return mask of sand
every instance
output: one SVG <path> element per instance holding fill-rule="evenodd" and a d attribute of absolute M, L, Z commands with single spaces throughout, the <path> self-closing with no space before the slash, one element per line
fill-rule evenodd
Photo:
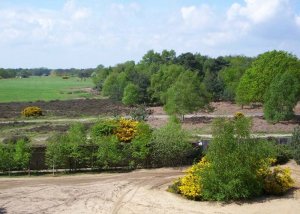
<path fill-rule="evenodd" d="M 164 213 L 180 214 L 185 213 L 241 213 L 245 214 L 252 213 L 277 214 L 275 213 L 300 214 L 300 166 L 297 166 L 294 161 L 287 164 L 292 170 L 293 177 L 296 181 L 295 188 L 283 197 L 263 197 L 253 200 L 245 202 L 233 202 L 226 204 L 214 202 L 199 202 L 187 200 L 178 195 L 167 192 L 166 189 L 175 179 L 183 174 L 183 168 L 167 168 L 147 170 L 138 170 L 128 173 L 107 173 L 52 177 L 44 177 L 0 178 L 0 213 L 12 213 L 16 214 L 37 213 L 60 213 L 65 214 L 70 213 L 74 214 L 95 213 L 153 213 L 157 214 Z"/>

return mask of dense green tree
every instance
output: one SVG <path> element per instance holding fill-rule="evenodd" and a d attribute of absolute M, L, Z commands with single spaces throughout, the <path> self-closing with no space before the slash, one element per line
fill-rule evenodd
<path fill-rule="evenodd" d="M 190 71 L 186 71 L 181 73 L 177 80 L 168 90 L 166 94 L 166 103 L 164 108 L 168 114 L 181 115 L 183 117 L 185 114 L 194 112 L 202 108 L 206 107 L 209 103 L 210 97 L 204 86 L 200 81 L 196 73 Z"/>
<path fill-rule="evenodd" d="M 149 93 L 151 94 L 152 101 L 155 102 L 165 103 L 166 99 L 166 92 L 177 79 L 179 75 L 185 71 L 185 68 L 179 65 L 163 65 L 158 72 L 158 73 L 152 75 L 151 78 L 151 85 L 149 89 Z"/>
<path fill-rule="evenodd" d="M 15 146 L 14 161 L 16 164 L 18 168 L 23 169 L 31 169 L 28 167 L 30 167 L 31 149 L 29 142 L 28 142 L 24 140 L 18 140 Z M 30 173 L 30 171 L 27 172 Z"/>
<path fill-rule="evenodd" d="M 68 141 L 68 145 L 69 155 L 68 153 L 69 158 L 73 161 L 74 165 L 75 171 L 77 170 L 77 165 L 82 162 L 83 162 L 86 157 L 84 155 L 84 146 L 86 146 L 87 139 L 86 138 L 86 133 L 84 125 L 80 123 L 74 123 L 76 124 L 72 124 L 66 136 Z"/>
<path fill-rule="evenodd" d="M 241 56 L 231 56 L 226 58 L 229 62 L 229 65 L 223 68 L 218 74 L 224 85 L 224 89 L 222 97 L 225 100 L 234 101 L 236 94 L 236 89 L 239 83 L 240 79 L 248 68 L 249 68 L 253 60 L 249 57 Z"/>
<path fill-rule="evenodd" d="M 287 72 L 282 75 L 277 75 L 271 84 L 268 90 L 265 95 L 264 111 L 264 115 L 267 120 L 273 122 L 277 122 L 283 120 L 288 120 L 293 118 L 294 114 L 293 110 L 297 103 L 300 99 L 300 69 L 298 73 L 299 74 L 299 78 L 291 73 L 292 72 Z"/>
<path fill-rule="evenodd" d="M 140 91 L 139 87 L 131 83 L 125 87 L 124 94 L 122 100 L 123 104 L 131 106 L 138 104 L 141 99 L 140 98 Z"/>
<path fill-rule="evenodd" d="M 55 174 L 55 170 L 61 167 L 63 168 L 67 168 L 68 155 L 69 153 L 67 146 L 68 141 L 65 135 L 56 135 L 51 137 L 49 141 L 47 143 L 45 156 L 46 164 L 48 167 L 52 168 L 52 172 L 54 176 Z"/>
<path fill-rule="evenodd" d="M 126 75 L 123 71 L 122 73 L 112 72 L 105 80 L 103 86 L 102 93 L 104 96 L 108 96 L 112 99 L 120 102 L 123 96 L 124 90 L 128 82 L 127 81 Z"/>
<path fill-rule="evenodd" d="M 290 69 L 293 69 L 300 64 L 299 63 L 298 58 L 286 52 L 282 51 L 270 51 L 262 54 L 258 56 L 256 60 L 251 64 L 251 66 L 245 73 L 242 77 L 237 88 L 236 101 L 240 104 L 244 105 L 253 102 L 258 102 L 263 103 L 264 101 L 265 93 L 267 92 L 272 81 L 277 75 L 281 75 Z"/>
<path fill-rule="evenodd" d="M 120 147 L 120 143 L 117 138 L 117 137 L 113 135 L 111 136 L 107 136 L 99 137 L 94 139 L 95 143 L 98 147 L 98 149 L 96 153 L 96 159 L 98 167 L 102 167 L 106 168 L 115 166 L 122 161 L 123 157 L 122 151 Z"/>

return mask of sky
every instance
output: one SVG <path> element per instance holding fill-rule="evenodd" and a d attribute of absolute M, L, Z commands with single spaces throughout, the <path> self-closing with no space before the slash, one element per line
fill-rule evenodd
<path fill-rule="evenodd" d="M 0 68 L 34 68 L 38 67 L 59 68 L 92 68 L 101 64 L 107 66 L 131 60 L 138 62 L 147 51 L 152 49 L 157 52 L 173 49 L 178 55 L 185 52 L 199 53 L 213 57 L 228 55 L 238 55 L 255 56 L 269 50 L 285 50 L 300 57 L 300 0 L 142 0 L 138 1 L 128 0 L 32 0 L 0 0 Z"/>

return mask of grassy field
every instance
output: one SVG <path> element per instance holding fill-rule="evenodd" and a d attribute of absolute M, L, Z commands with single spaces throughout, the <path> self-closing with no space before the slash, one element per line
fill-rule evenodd
<path fill-rule="evenodd" d="M 34 101 L 40 100 L 44 100 L 46 101 L 59 99 L 60 100 L 73 99 L 83 97 L 89 97 L 93 96 L 84 88 L 94 87 L 91 78 L 83 81 L 78 78 L 74 77 L 67 79 L 63 79 L 60 77 L 29 77 L 31 78 L 16 79 L 0 79 L 0 103 L 9 102 Z"/>

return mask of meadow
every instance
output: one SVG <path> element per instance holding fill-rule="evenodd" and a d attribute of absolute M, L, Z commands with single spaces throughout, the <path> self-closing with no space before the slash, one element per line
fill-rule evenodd
<path fill-rule="evenodd" d="M 76 77 L 71 77 L 68 79 L 64 79 L 61 77 L 38 77 L 22 78 L 4 79 L 0 79 L 0 103 L 13 102 L 21 102 L 42 100 L 46 101 L 53 100 L 63 100 L 81 98 L 88 98 L 92 96 L 87 88 L 92 88 L 93 86 L 92 80 L 88 77 L 86 80 L 82 80 Z"/>

